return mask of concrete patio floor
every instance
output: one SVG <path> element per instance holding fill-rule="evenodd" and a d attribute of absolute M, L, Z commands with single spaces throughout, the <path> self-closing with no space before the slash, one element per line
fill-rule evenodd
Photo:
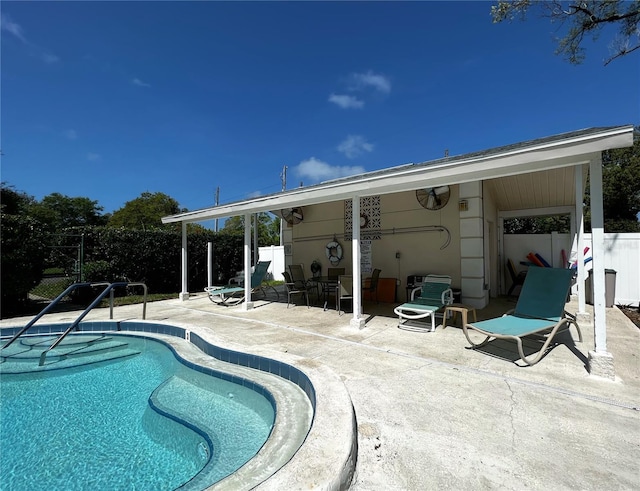
<path fill-rule="evenodd" d="M 607 309 L 607 349 L 613 356 L 617 379 L 613 381 L 591 376 L 585 367 L 588 351 L 593 349 L 593 327 L 581 325 L 584 341 L 579 344 L 574 330 L 558 336 L 559 343 L 534 367 L 518 366 L 516 344 L 492 343 L 484 351 L 467 349 L 468 344 L 460 327 L 438 327 L 435 333 L 399 330 L 392 304 L 365 304 L 366 324 L 361 331 L 349 326 L 351 315 L 304 305 L 286 307 L 286 293 L 278 298 L 257 299 L 252 310 L 214 305 L 205 294 L 196 294 L 183 303 L 179 299 L 149 303 L 146 318 L 209 332 L 214 343 L 280 359 L 286 354 L 329 369 L 343 382 L 352 401 L 357 421 L 357 462 L 351 490 L 492 489 L 640 489 L 640 330 L 616 308 Z M 489 307 L 477 312 L 480 319 L 493 317 L 516 305 L 513 300 L 503 298 L 494 300 Z M 114 308 L 114 319 L 141 319 L 141 305 Z M 48 315 L 41 322 L 72 321 L 78 316 L 78 311 Z M 109 309 L 95 309 L 84 320 L 108 319 Z M 1 326 L 25 324 L 22 319 L 3 320 Z M 575 313 L 578 304 L 572 300 L 566 308 Z"/>

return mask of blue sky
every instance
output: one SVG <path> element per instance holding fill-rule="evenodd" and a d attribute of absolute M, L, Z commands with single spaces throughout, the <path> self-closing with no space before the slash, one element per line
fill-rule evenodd
<path fill-rule="evenodd" d="M 2 181 L 39 199 L 53 192 L 93 199 L 111 213 L 146 191 L 166 193 L 190 211 L 214 205 L 216 188 L 220 187 L 220 203 L 280 191 L 282 167 L 287 166 L 287 188 L 408 163 L 462 154 L 589 127 L 640 124 L 640 52 L 633 53 L 604 66 L 609 40 L 604 34 L 598 42 L 586 39 L 587 60 L 577 67 L 554 54 L 557 25 L 531 14 L 526 22 L 492 24 L 488 2 L 1 2 Z"/>

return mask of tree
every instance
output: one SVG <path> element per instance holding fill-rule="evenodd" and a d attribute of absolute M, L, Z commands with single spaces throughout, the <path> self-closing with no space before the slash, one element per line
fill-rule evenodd
<path fill-rule="evenodd" d="M 108 222 L 108 226 L 113 227 L 122 227 L 134 230 L 140 230 L 164 228 L 167 229 L 175 227 L 171 225 L 167 226 L 162 224 L 161 217 L 180 213 L 186 210 L 180 208 L 179 204 L 176 200 L 161 192 L 152 193 L 148 192 L 143 192 L 141 196 L 131 201 L 126 202 L 123 207 L 115 211 Z"/>
<path fill-rule="evenodd" d="M 23 192 L 16 191 L 14 187 L 3 181 L 0 185 L 0 207 L 3 213 L 10 215 L 16 215 L 27 214 L 30 207 L 35 201 L 35 199 Z"/>
<path fill-rule="evenodd" d="M 0 257 L 1 269 L 0 282 L 1 300 L 0 305 L 2 316 L 17 312 L 21 306 L 25 304 L 28 298 L 28 293 L 41 279 L 46 250 L 45 242 L 41 224 L 26 213 L 33 202 L 33 198 L 24 193 L 15 191 L 12 187 L 2 183 L 1 190 L 0 237 L 0 246 L 2 253 Z"/>
<path fill-rule="evenodd" d="M 504 224 L 504 233 L 509 234 L 549 234 L 553 232 L 566 233 L 570 233 L 570 215 L 557 215 L 556 216 L 536 217 L 522 217 L 505 219 Z"/>
<path fill-rule="evenodd" d="M 102 214 L 104 208 L 98 205 L 98 202 L 85 197 L 71 197 L 63 195 L 59 193 L 53 193 L 46 196 L 39 202 L 32 203 L 29 210 L 29 214 L 43 224 L 50 233 L 59 232 L 66 228 L 82 226 L 105 225 L 109 217 Z"/>
<path fill-rule="evenodd" d="M 267 213 L 258 213 L 258 242 L 259 246 L 267 246 L 279 244 L 279 235 L 280 219 Z M 236 235 L 244 235 L 244 216 L 234 216 L 226 220 L 221 233 Z"/>
<path fill-rule="evenodd" d="M 531 8 L 535 8 L 541 12 L 542 16 L 550 18 L 552 22 L 560 22 L 562 28 L 567 25 L 564 37 L 558 39 L 556 54 L 562 54 L 571 64 L 580 64 L 585 58 L 585 50 L 582 46 L 583 39 L 589 35 L 595 40 L 600 36 L 607 26 L 615 26 L 619 29 L 617 35 L 610 44 L 611 56 L 603 63 L 606 65 L 615 59 L 626 55 L 640 48 L 640 38 L 638 27 L 640 20 L 640 2 L 636 0 L 632 1 L 614 0 L 577 0 L 568 2 L 557 0 L 536 1 L 528 0 L 517 0 L 509 1 L 501 0 L 490 8 L 494 24 L 517 18 L 524 21 L 527 11 Z"/>

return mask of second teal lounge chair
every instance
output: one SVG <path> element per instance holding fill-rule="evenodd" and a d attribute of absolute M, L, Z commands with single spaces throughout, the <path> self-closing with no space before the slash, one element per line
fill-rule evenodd
<path fill-rule="evenodd" d="M 243 301 L 245 297 L 244 293 L 245 291 L 244 286 L 240 285 L 234 285 L 207 287 L 205 290 L 208 294 L 209 298 L 212 302 L 228 306 L 235 305 Z M 271 261 L 258 261 L 251 276 L 251 291 L 254 292 L 260 290 L 266 297 L 265 286 L 263 283 L 264 279 Z M 269 285 L 276 293 L 279 297 L 277 290 Z"/>
<path fill-rule="evenodd" d="M 581 343 L 582 335 L 575 318 L 566 312 L 564 308 L 566 303 L 574 272 L 568 269 L 534 267 L 530 268 L 523 283 L 521 292 L 514 310 L 506 313 L 501 317 L 463 325 L 464 334 L 474 349 L 484 346 L 492 339 L 503 339 L 516 341 L 519 354 L 523 362 L 530 366 L 541 360 L 554 337 L 560 330 L 568 329 L 572 323 L 576 328 Z M 532 358 L 525 356 L 522 343 L 523 338 L 535 336 L 544 338 L 544 342 L 538 354 Z M 478 343 L 472 340 L 469 333 L 472 329 L 486 336 L 484 340 Z"/>
<path fill-rule="evenodd" d="M 419 320 L 431 317 L 431 327 L 429 332 L 434 332 L 436 329 L 435 320 L 436 312 L 441 311 L 444 307 L 453 303 L 453 293 L 450 286 L 452 277 L 444 275 L 427 275 L 422 286 L 413 289 L 411 293 L 411 300 L 394 308 L 394 312 L 398 315 L 398 328 L 414 330 L 417 326 L 422 331 L 425 323 L 418 323 Z M 419 293 L 419 297 L 415 295 Z"/>

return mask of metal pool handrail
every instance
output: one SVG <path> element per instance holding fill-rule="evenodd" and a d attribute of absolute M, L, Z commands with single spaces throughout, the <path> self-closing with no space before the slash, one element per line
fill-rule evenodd
<path fill-rule="evenodd" d="M 112 293 L 114 288 L 120 286 L 127 286 L 128 282 L 117 282 L 109 284 L 103 291 L 81 314 L 57 339 L 50 347 L 43 351 L 40 357 L 39 366 L 44 365 L 47 353 L 58 345 L 73 329 L 77 327 L 80 322 L 95 306 L 99 304 L 104 297 L 109 293 Z M 113 295 L 111 295 L 111 309 L 112 307 Z"/>
<path fill-rule="evenodd" d="M 38 314 L 25 326 L 8 341 L 1 349 L 3 349 L 9 346 L 33 325 L 42 317 L 51 310 L 56 305 L 67 295 L 72 291 L 78 288 L 83 287 L 92 286 L 92 283 L 74 283 L 68 287 L 57 297 Z M 98 284 L 95 286 L 99 286 L 102 284 Z"/>
<path fill-rule="evenodd" d="M 113 283 L 103 282 L 91 283 L 86 282 L 82 283 L 75 283 L 71 285 L 57 297 L 18 332 L 4 345 L 0 349 L 4 349 L 10 345 L 31 327 L 41 318 L 50 311 L 67 295 L 73 290 L 84 287 L 108 286 L 83 312 L 75 322 L 63 334 L 62 338 L 71 330 L 78 325 L 81 320 L 105 297 L 107 293 L 110 293 L 110 319 L 113 319 L 113 305 L 114 301 L 113 288 L 120 286 L 143 286 L 144 291 L 143 304 L 143 310 L 142 319 L 146 319 L 147 288 L 146 284 L 138 282 L 121 282 Z M 61 340 L 59 338 L 47 351 L 54 348 Z"/>

